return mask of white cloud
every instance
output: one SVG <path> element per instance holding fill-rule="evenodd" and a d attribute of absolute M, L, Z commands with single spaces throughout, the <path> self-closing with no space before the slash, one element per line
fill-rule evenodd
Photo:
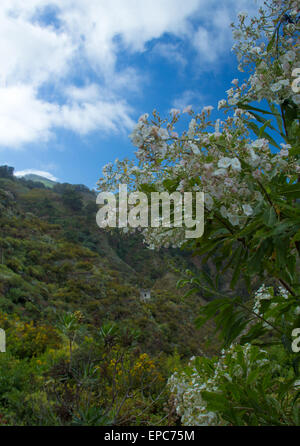
<path fill-rule="evenodd" d="M 66 89 L 67 101 L 60 109 L 57 115 L 57 125 L 65 128 L 70 129 L 83 135 L 97 129 L 99 130 L 116 132 L 125 130 L 133 126 L 134 122 L 130 117 L 132 110 L 126 103 L 120 99 L 116 99 L 115 96 L 108 91 L 100 88 L 97 84 L 91 84 L 80 88 L 73 86 Z"/>
<path fill-rule="evenodd" d="M 74 38 L 78 40 L 83 33 L 85 37 L 84 47 L 85 52 L 91 63 L 101 70 L 112 70 L 119 46 L 124 47 L 133 52 L 138 51 L 143 51 L 146 43 L 153 39 L 161 37 L 165 32 L 177 35 L 184 35 L 189 25 L 187 20 L 197 9 L 201 2 L 197 0 L 187 0 L 183 4 L 182 0 L 125 0 L 115 0 L 108 2 L 104 0 L 89 0 L 88 2 L 80 0 L 64 0 L 64 5 L 61 9 L 60 17 Z M 62 3 L 56 0 L 57 4 Z"/>
<path fill-rule="evenodd" d="M 41 100 L 37 98 L 37 93 L 33 87 L 23 84 L 19 85 L 0 88 L 0 142 L 1 146 L 18 148 L 21 144 L 25 144 L 34 141 L 44 141 L 48 140 L 51 134 L 51 128 L 58 111 L 58 106 Z"/>
<path fill-rule="evenodd" d="M 201 23 L 191 37 L 193 44 L 199 55 L 198 62 L 202 69 L 209 69 L 222 58 L 226 57 L 227 52 L 233 41 L 232 37 L 232 33 L 230 25 L 235 19 L 238 13 L 242 10 L 247 10 L 250 16 L 255 13 L 259 6 L 263 4 L 263 0 L 252 0 L 252 2 L 248 0 L 226 0 L 221 2 L 217 0 L 210 1 L 210 7 L 201 9 Z"/>
<path fill-rule="evenodd" d="M 58 181 L 58 179 L 50 173 L 46 171 L 39 170 L 33 169 L 25 169 L 27 170 L 17 171 L 13 174 L 18 177 L 22 177 L 26 175 L 33 174 L 38 175 L 53 181 Z"/>
<path fill-rule="evenodd" d="M 133 122 L 130 116 L 132 110 L 123 100 L 101 99 L 101 93 L 95 84 L 81 89 L 72 87 L 67 90 L 69 97 L 66 103 L 62 105 L 48 102 L 38 98 L 37 92 L 33 87 L 25 85 L 19 85 L 0 89 L 0 145 L 17 149 L 28 143 L 38 141 L 48 141 L 53 133 L 53 129 L 59 127 L 72 130 L 82 135 L 97 130 L 119 132 L 132 127 Z"/>
<path fill-rule="evenodd" d="M 71 36 L 63 32 L 57 32 L 49 27 L 42 26 L 33 23 L 24 17 L 24 15 L 17 15 L 18 9 L 12 11 L 7 5 L 14 6 L 5 0 L 0 6 L 0 54 L 1 66 L 0 77 L 2 85 L 10 85 L 16 83 L 21 83 L 39 86 L 43 82 L 47 81 L 54 78 L 63 76 L 67 71 L 72 57 L 76 48 L 72 42 Z M 25 2 L 27 10 L 31 7 Z M 10 12 L 13 11 L 16 13 L 12 16 Z"/>
<path fill-rule="evenodd" d="M 139 92 L 147 74 L 126 62 L 126 57 L 148 50 L 147 44 L 168 34 L 185 43 L 189 42 L 198 52 L 200 63 L 215 63 L 230 39 L 228 23 L 239 9 L 248 9 L 249 0 L 212 0 L 208 3 L 202 0 L 84 0 L 0 0 L 0 146 L 18 148 L 28 143 L 49 140 L 58 126 L 82 134 L 86 134 L 96 130 L 117 132 L 129 129 L 132 125 L 133 110 L 128 104 L 129 92 Z M 184 66 L 186 62 L 180 51 L 180 45 L 157 41 L 154 51 Z M 50 100 L 45 92 L 49 86 L 55 93 Z M 74 78 L 83 83 L 83 88 L 76 87 Z M 195 29 L 195 19 L 199 23 Z M 50 5 L 52 9 L 44 9 Z"/>
<path fill-rule="evenodd" d="M 179 64 L 180 66 L 184 67 L 187 65 L 187 61 L 178 44 L 166 43 L 157 43 L 154 47 L 152 51 L 154 55 L 158 55 L 166 59 L 171 63 Z"/>
<path fill-rule="evenodd" d="M 131 108 L 124 102 L 120 101 L 112 102 L 98 100 L 94 102 L 90 102 L 74 103 L 70 105 L 66 105 L 62 106 L 59 113 L 56 117 L 56 125 L 69 129 L 83 135 L 95 130 L 113 131 L 114 132 L 123 131 L 133 126 L 134 122 L 130 117 Z"/>
<path fill-rule="evenodd" d="M 198 108 L 197 109 L 201 108 L 204 104 L 204 97 L 198 92 L 191 90 L 187 90 L 173 100 L 172 106 L 176 109 L 182 110 L 186 108 L 186 107 L 190 105 L 194 108 Z"/>

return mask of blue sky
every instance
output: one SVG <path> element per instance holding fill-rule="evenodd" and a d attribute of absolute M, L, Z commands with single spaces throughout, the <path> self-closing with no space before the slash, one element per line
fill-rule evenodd
<path fill-rule="evenodd" d="M 151 113 L 155 107 L 164 117 L 173 107 L 181 109 L 190 104 L 197 110 L 208 105 L 217 106 L 218 101 L 226 96 L 224 92 L 231 87 L 232 79 L 240 76 L 236 69 L 236 58 L 231 52 L 232 41 L 230 25 L 239 11 L 256 12 L 257 2 L 253 0 L 123 0 L 0 0 L 0 163 L 14 166 L 17 172 L 41 172 L 62 182 L 81 183 L 93 188 L 101 173 L 102 166 L 115 158 L 132 157 L 135 150 L 128 137 L 134 124 L 142 113 Z"/>

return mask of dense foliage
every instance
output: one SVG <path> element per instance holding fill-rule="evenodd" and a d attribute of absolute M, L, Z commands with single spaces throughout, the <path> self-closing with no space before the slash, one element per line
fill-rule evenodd
<path fill-rule="evenodd" d="M 98 228 L 95 219 L 96 211 L 95 194 L 82 185 L 55 184 L 48 188 L 38 179 L 18 179 L 13 176 L 13 170 L 5 167 L 0 172 L 0 325 L 6 332 L 7 353 L 0 353 L 0 424 L 31 425 L 174 424 L 177 419 L 169 402 L 170 393 L 166 386 L 169 375 L 192 355 L 199 354 L 204 350 L 208 354 L 216 351 L 216 342 L 207 345 L 212 330 L 196 331 L 193 323 L 195 303 L 201 304 L 200 296 L 185 301 L 176 289 L 176 270 L 194 266 L 190 256 L 177 250 L 164 250 L 160 253 L 149 252 L 143 245 L 140 236 L 123 237 L 117 232 L 108 234 Z M 151 289 L 151 300 L 144 302 L 140 300 L 140 289 Z"/>
<path fill-rule="evenodd" d="M 234 47 L 239 63 L 239 70 L 249 76 L 242 82 L 235 78 L 226 98 L 219 101 L 218 109 L 224 111 L 226 118 L 211 121 L 213 106 L 204 107 L 199 114 L 188 107 L 182 112 L 192 116 L 187 130 L 179 135 L 176 127 L 181 117 L 181 110 L 172 110 L 168 119 L 162 119 L 155 110 L 151 118 L 147 113 L 141 117 L 132 134 L 132 142 L 138 149 L 136 153 L 137 162 L 126 160 L 107 165 L 99 182 L 100 189 L 114 190 L 119 181 L 150 196 L 154 192 L 205 192 L 205 230 L 202 238 L 190 241 L 185 240 L 185 228 L 171 227 L 146 228 L 142 231 L 146 242 L 152 247 L 171 246 L 182 246 L 214 263 L 218 272 L 212 276 L 201 270 L 198 275 L 188 270 L 178 286 L 191 285 L 193 291 L 201 292 L 212 301 L 201 309 L 197 322 L 198 328 L 213 318 L 225 349 L 220 359 L 195 358 L 187 369 L 172 376 L 169 383 L 175 399 L 176 410 L 184 424 L 230 424 L 234 425 L 299 424 L 299 369 L 300 359 L 298 348 L 292 350 L 293 336 L 299 334 L 300 320 L 300 285 L 299 274 L 300 234 L 300 134 L 299 121 L 300 117 L 299 70 L 300 65 L 299 36 L 299 2 L 292 0 L 274 0 L 266 3 L 256 18 L 248 18 L 246 13 L 239 13 L 237 25 L 233 25 Z M 225 272 L 231 270 L 231 292 L 220 292 L 219 283 Z M 243 279 L 250 295 L 241 295 L 235 286 Z"/>

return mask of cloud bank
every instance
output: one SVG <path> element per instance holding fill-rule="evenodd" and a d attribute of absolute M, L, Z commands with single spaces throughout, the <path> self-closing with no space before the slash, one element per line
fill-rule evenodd
<path fill-rule="evenodd" d="M 198 54 L 198 58 L 205 64 L 217 63 L 225 49 L 230 47 L 230 31 L 228 27 L 238 10 L 249 9 L 249 0 L 212 0 L 208 3 L 202 0 L 110 0 L 0 0 L 0 147 L 21 148 L 26 144 L 49 140 L 58 128 L 70 130 L 80 135 L 85 135 L 93 131 L 112 132 L 125 132 L 133 125 L 134 110 L 128 96 L 129 92 L 138 91 L 142 86 L 144 73 L 141 67 L 119 62 L 136 54 L 147 52 L 149 43 L 156 42 L 152 53 L 183 66 L 188 63 L 179 44 L 166 44 L 163 38 L 167 35 L 187 44 Z"/>
<path fill-rule="evenodd" d="M 58 181 L 58 179 L 50 173 L 46 171 L 39 170 L 33 169 L 25 169 L 27 170 L 17 171 L 13 174 L 18 177 L 22 177 L 26 175 L 33 174 L 40 176 L 41 176 L 52 181 Z"/>

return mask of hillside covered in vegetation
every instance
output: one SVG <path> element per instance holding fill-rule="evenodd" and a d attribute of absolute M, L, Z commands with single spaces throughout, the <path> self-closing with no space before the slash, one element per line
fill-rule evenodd
<path fill-rule="evenodd" d="M 0 353 L 0 424 L 62 424 L 149 423 L 169 419 L 172 409 L 168 405 L 168 394 L 165 388 L 167 377 L 180 362 L 194 355 L 214 352 L 214 344 L 209 343 L 212 329 L 196 330 L 194 326 L 195 311 L 204 301 L 197 294 L 186 298 L 176 288 L 179 270 L 194 268 L 195 260 L 178 250 L 163 249 L 158 252 L 146 249 L 138 235 L 125 237 L 117 231 L 109 233 L 98 228 L 95 219 L 97 208 L 95 201 L 96 193 L 81 185 L 55 184 L 50 188 L 35 180 L 13 177 L 13 169 L 3 166 L 0 171 L 0 327 L 6 330 L 7 353 Z M 143 289 L 151 290 L 151 298 L 145 302 L 139 297 Z"/>

